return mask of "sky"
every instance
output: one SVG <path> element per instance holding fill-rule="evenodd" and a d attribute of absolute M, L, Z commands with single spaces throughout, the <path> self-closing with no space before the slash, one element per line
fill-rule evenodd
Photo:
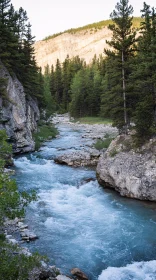
<path fill-rule="evenodd" d="M 46 37 L 55 33 L 62 32 L 68 29 L 82 26 L 103 20 L 109 19 L 110 14 L 114 9 L 116 4 L 119 0 L 66 0 L 12 0 L 11 2 L 14 6 L 16 10 L 22 7 L 27 11 L 27 15 L 32 26 L 32 35 L 36 37 L 36 41 L 41 40 Z M 133 16 L 141 16 L 140 10 L 142 9 L 144 1 L 152 7 L 156 7 L 156 0 L 129 0 L 129 4 L 133 5 L 134 12 Z"/>

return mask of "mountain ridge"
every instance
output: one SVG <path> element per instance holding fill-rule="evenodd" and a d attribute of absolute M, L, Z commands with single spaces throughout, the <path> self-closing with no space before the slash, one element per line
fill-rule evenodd
<path fill-rule="evenodd" d="M 53 63 L 54 67 L 58 58 L 62 64 L 63 60 L 64 61 L 68 54 L 70 58 L 77 55 L 81 58 L 85 60 L 88 65 L 92 60 L 95 54 L 98 56 L 103 53 L 105 47 L 107 48 L 106 40 L 111 40 L 112 32 L 108 28 L 108 26 L 111 22 L 111 20 L 107 20 L 105 21 L 101 21 L 97 23 L 90 24 L 85 26 L 73 29 L 72 28 L 66 31 L 55 34 L 45 38 L 44 40 L 36 42 L 34 45 L 36 59 L 38 66 L 42 68 L 42 72 L 44 72 L 44 68 L 47 64 L 51 67 Z M 133 21 L 134 28 L 138 29 L 142 18 L 134 18 Z"/>

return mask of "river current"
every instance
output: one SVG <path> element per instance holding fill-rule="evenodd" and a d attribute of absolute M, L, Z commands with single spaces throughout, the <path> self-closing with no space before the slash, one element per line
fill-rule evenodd
<path fill-rule="evenodd" d="M 46 142 L 39 152 L 21 156 L 15 159 L 16 179 L 19 189 L 29 191 L 34 188 L 37 192 L 38 200 L 30 204 L 27 210 L 26 217 L 26 221 L 30 229 L 38 235 L 39 239 L 34 242 L 27 244 L 31 251 L 37 251 L 42 254 L 48 256 L 50 263 L 60 268 L 63 274 L 70 274 L 70 269 L 74 267 L 78 267 L 86 273 L 90 279 L 109 280 L 156 280 L 156 204 L 138 201 L 121 197 L 114 191 L 103 189 L 96 180 L 95 170 L 88 168 L 76 168 L 55 164 L 54 157 L 63 153 L 68 153 L 73 150 L 81 149 L 85 146 L 90 144 L 90 140 L 83 139 L 81 129 L 74 130 L 70 125 L 65 124 L 57 126 L 60 132 L 60 136 L 53 140 Z"/>

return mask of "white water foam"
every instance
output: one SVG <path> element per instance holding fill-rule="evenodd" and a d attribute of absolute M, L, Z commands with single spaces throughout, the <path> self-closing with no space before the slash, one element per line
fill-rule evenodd
<path fill-rule="evenodd" d="M 102 273 L 99 277 L 98 280 L 156 280 L 156 260 L 152 260 L 154 261 L 144 262 L 136 262 L 132 264 L 130 264 L 124 267 L 117 268 L 113 267 L 109 267 L 105 270 Z"/>

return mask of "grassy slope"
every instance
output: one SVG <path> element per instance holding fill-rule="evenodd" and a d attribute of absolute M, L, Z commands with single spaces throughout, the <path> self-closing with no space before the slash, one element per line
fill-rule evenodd
<path fill-rule="evenodd" d="M 112 23 L 112 20 L 108 19 L 110 20 L 106 20 L 90 24 L 80 27 L 76 28 L 72 28 L 64 31 L 64 32 L 57 33 L 49 36 L 43 39 L 43 40 L 47 40 L 52 39 L 62 34 L 67 33 L 74 34 L 81 31 L 85 31 L 96 32 L 96 31 L 101 29 L 107 26 Z M 133 27 L 135 28 L 139 28 L 140 26 L 140 22 L 143 20 L 139 17 L 134 17 L 133 20 Z"/>
<path fill-rule="evenodd" d="M 103 118 L 99 117 L 81 117 L 83 118 L 79 118 L 74 121 L 79 121 L 80 123 L 89 124 L 110 124 L 112 123 L 110 119 Z"/>

